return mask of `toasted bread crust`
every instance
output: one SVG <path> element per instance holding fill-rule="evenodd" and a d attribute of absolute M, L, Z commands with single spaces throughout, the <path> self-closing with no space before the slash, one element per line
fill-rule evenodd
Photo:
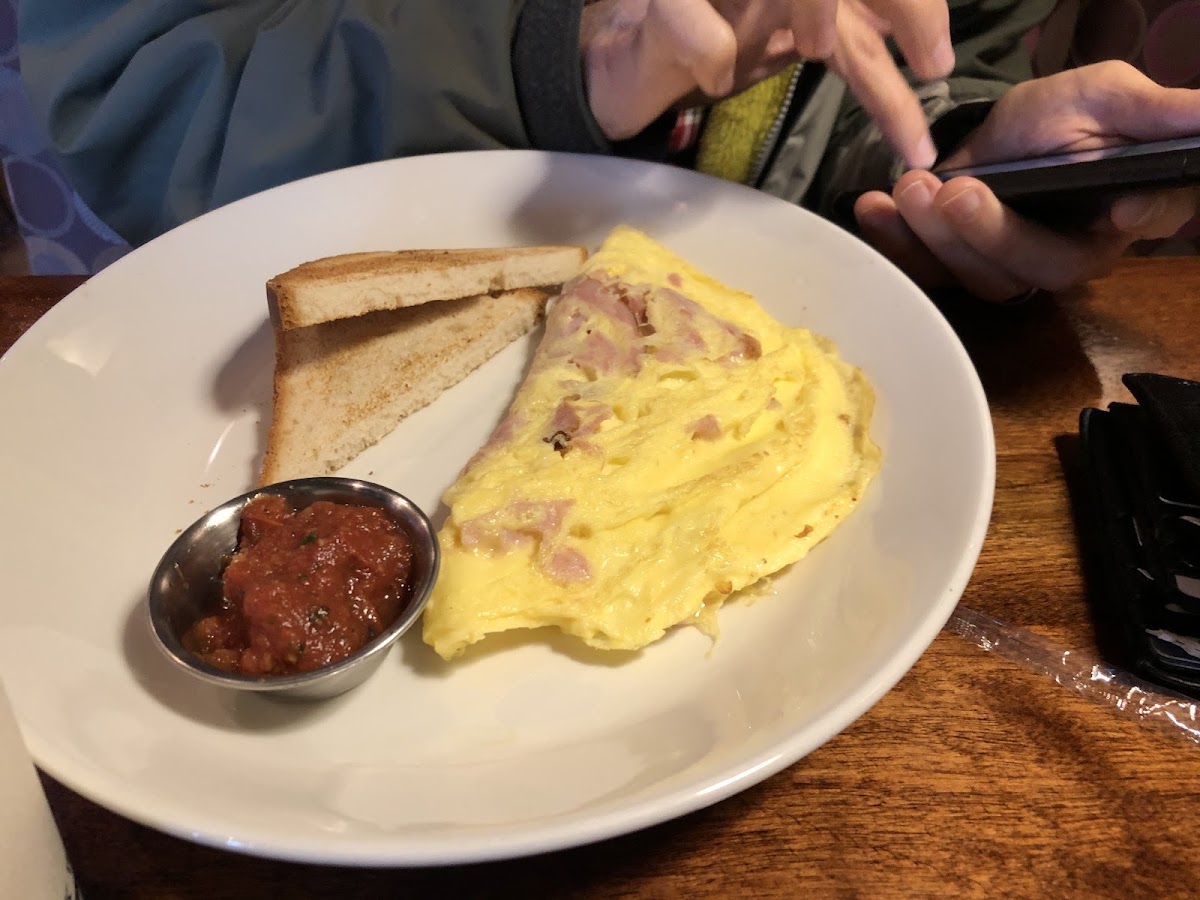
<path fill-rule="evenodd" d="M 288 330 L 362 315 L 378 310 L 413 306 L 436 300 L 458 299 L 493 292 L 561 284 L 576 274 L 588 252 L 581 246 L 543 246 L 495 249 L 414 250 L 354 253 L 310 261 L 275 277 L 267 283 L 268 304 L 273 325 L 278 330 Z"/>
<path fill-rule="evenodd" d="M 525 289 L 382 311 L 307 327 L 277 330 L 272 420 L 259 485 L 334 472 L 391 431 L 405 417 L 429 403 L 537 323 L 550 293 L 544 290 Z"/>

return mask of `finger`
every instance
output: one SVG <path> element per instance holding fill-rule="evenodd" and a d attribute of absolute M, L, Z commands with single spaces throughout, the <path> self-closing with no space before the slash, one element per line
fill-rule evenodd
<path fill-rule="evenodd" d="M 935 177 L 925 172 L 909 172 L 898 181 L 893 194 L 897 207 L 907 224 L 917 237 L 950 272 L 958 283 L 980 299 L 1001 302 L 1025 293 L 1033 283 L 1017 277 L 993 257 L 985 255 L 969 244 L 960 226 L 934 205 L 941 185 Z"/>
<path fill-rule="evenodd" d="M 987 187 L 977 180 L 964 177 L 952 179 L 938 190 L 932 205 L 936 214 L 958 233 L 966 244 L 983 258 L 999 262 L 1012 277 L 1026 285 L 1049 290 L 1061 290 L 1083 282 L 1108 270 L 1131 241 L 1127 235 L 1099 229 L 1069 233 L 1058 232 L 1021 216 L 1001 203 Z"/>
<path fill-rule="evenodd" d="M 1197 214 L 1198 197 L 1196 189 L 1186 188 L 1172 191 L 1133 194 L 1124 196 L 1115 201 L 1110 209 L 1109 218 L 1114 228 L 1136 239 L 1154 239 L 1170 237 Z"/>
<path fill-rule="evenodd" d="M 854 214 L 864 239 L 903 270 L 911 279 L 923 288 L 934 288 L 952 283 L 953 279 L 947 269 L 920 241 L 908 226 L 900 214 L 892 197 L 880 191 L 870 191 L 859 197 L 854 206 Z"/>
<path fill-rule="evenodd" d="M 876 123 L 888 141 L 910 168 L 928 168 L 935 162 L 937 154 L 922 107 L 914 92 L 899 71 L 881 36 L 854 4 L 847 4 L 838 18 L 838 42 L 830 64 L 846 82 L 865 110 Z"/>
<path fill-rule="evenodd" d="M 957 59 L 950 32 L 948 7 L 938 3 L 909 2 L 905 7 L 913 12 L 911 18 L 907 16 L 893 22 L 893 36 L 909 64 L 920 78 L 930 80 L 947 78 L 952 74 Z"/>
<path fill-rule="evenodd" d="M 839 13 L 852 4 L 856 17 L 881 36 L 894 35 L 911 66 L 915 62 L 914 71 L 923 79 L 943 77 L 952 70 L 955 59 L 949 24 L 949 7 L 943 3 L 924 0 L 842 0 Z"/>
<path fill-rule="evenodd" d="M 892 35 L 911 68 L 923 81 L 947 77 L 954 67 L 955 57 L 949 29 L 949 9 L 945 3 L 932 3 L 927 0 L 866 0 L 868 6 L 890 23 Z"/>
<path fill-rule="evenodd" d="M 790 22 L 796 48 L 802 57 L 817 60 L 824 60 L 832 55 L 837 39 L 836 24 L 839 8 L 839 0 L 790 0 L 791 10 Z"/>
<path fill-rule="evenodd" d="M 710 96 L 724 96 L 733 89 L 737 49 L 737 42 L 732 27 L 707 0 L 652 0 L 647 11 L 646 27 L 639 36 L 643 51 L 650 64 L 670 60 L 682 67 L 700 89 Z M 665 101 L 668 106 L 687 90 L 677 90 Z M 646 87 L 653 90 L 655 81 L 648 77 Z"/>
<path fill-rule="evenodd" d="M 739 67 L 734 90 L 738 90 L 747 85 L 752 85 L 771 77 L 791 65 L 802 60 L 795 49 L 791 31 L 787 29 L 783 29 L 770 36 L 762 54 L 757 58 L 751 68 L 743 69 Z M 686 109 L 707 105 L 711 100 L 711 96 L 694 88 L 676 102 L 677 108 Z"/>

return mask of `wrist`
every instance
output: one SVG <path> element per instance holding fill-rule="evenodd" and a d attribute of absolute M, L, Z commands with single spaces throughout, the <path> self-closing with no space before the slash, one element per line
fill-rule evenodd
<path fill-rule="evenodd" d="M 628 116 L 629 104 L 620 95 L 611 65 L 612 58 L 623 38 L 627 37 L 628 25 L 622 21 L 620 6 L 617 0 L 585 0 L 580 22 L 579 39 L 580 69 L 584 93 L 591 113 L 599 129 L 609 141 L 619 141 L 631 138 L 639 132 L 641 123 L 630 123 Z"/>

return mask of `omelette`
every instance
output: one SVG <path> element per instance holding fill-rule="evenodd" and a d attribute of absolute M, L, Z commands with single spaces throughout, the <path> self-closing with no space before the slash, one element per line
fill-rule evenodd
<path fill-rule="evenodd" d="M 552 303 L 539 347 L 506 415 L 443 497 L 450 513 L 439 533 L 442 569 L 424 615 L 423 639 L 446 660 L 493 632 L 554 626 L 596 648 L 634 651 L 656 641 L 674 626 L 688 622 L 716 639 L 716 612 L 727 598 L 805 556 L 854 509 L 880 465 L 880 452 L 869 436 L 874 393 L 861 371 L 838 358 L 834 345 L 806 329 L 779 324 L 749 295 L 720 284 L 635 229 L 617 228 Z"/>

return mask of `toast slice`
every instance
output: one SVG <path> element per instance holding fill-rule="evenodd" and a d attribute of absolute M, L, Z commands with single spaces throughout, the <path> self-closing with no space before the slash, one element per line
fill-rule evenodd
<path fill-rule="evenodd" d="M 307 262 L 270 280 L 267 284 L 269 309 L 275 330 L 288 330 L 357 316 L 378 310 L 414 306 L 435 300 L 455 299 L 518 289 L 562 284 L 576 274 L 588 253 L 582 246 L 541 246 L 493 249 L 413 250 L 353 253 Z"/>
<path fill-rule="evenodd" d="M 429 403 L 537 323 L 551 292 L 534 289 L 520 289 L 503 293 L 427 303 L 394 310 L 382 310 L 323 324 L 277 331 L 272 420 L 259 484 L 332 473 L 389 433 L 406 416 Z"/>

